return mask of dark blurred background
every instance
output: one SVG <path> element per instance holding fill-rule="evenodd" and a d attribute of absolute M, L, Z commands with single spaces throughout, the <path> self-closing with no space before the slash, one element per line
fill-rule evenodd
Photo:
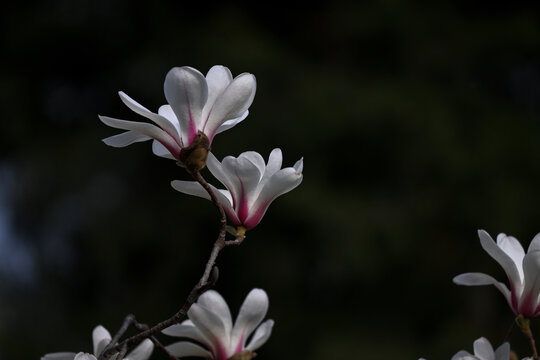
<path fill-rule="evenodd" d="M 254 149 L 267 157 L 273 147 L 282 147 L 286 167 L 305 157 L 304 182 L 296 190 L 278 199 L 241 247 L 223 250 L 218 262 L 222 274 L 217 285 L 235 315 L 246 294 L 255 286 L 266 289 L 271 302 L 268 316 L 277 322 L 271 340 L 258 351 L 260 359 L 445 359 L 461 349 L 471 350 L 473 341 L 483 335 L 498 347 L 514 319 L 501 294 L 493 287 L 464 288 L 451 284 L 453 275 L 480 270 L 505 281 L 503 270 L 480 247 L 476 230 L 515 235 L 526 246 L 540 229 L 538 206 L 540 193 L 540 25 L 535 1 L 354 1 L 310 2 L 296 8 L 291 2 L 208 2 L 99 0 L 95 1 L 46 0 L 6 4 L 0 15 L 2 49 L 0 95 L 0 359 L 35 359 L 50 351 L 91 351 L 91 329 L 101 323 L 114 333 L 127 313 L 135 313 L 140 321 L 153 324 L 175 313 L 200 276 L 218 228 L 216 211 L 208 201 L 176 193 L 169 185 L 170 180 L 188 178 L 172 161 L 153 156 L 148 142 L 118 149 L 105 146 L 100 139 L 120 132 L 99 122 L 97 114 L 132 120 L 143 120 L 124 106 L 116 94 L 121 89 L 154 112 L 164 103 L 163 80 L 170 67 L 190 65 L 205 73 L 214 63 L 228 66 L 234 75 L 249 71 L 257 76 L 258 90 L 247 121 L 216 138 L 212 146 L 218 158 Z M 527 356 L 527 344 L 516 330 L 509 339 L 520 355 Z M 540 335 L 540 323 L 533 320 L 532 326 Z"/>

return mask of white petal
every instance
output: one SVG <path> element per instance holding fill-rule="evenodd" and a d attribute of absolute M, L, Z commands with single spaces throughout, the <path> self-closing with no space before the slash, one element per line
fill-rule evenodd
<path fill-rule="evenodd" d="M 198 341 L 206 345 L 208 345 L 210 342 L 193 324 L 191 321 L 187 322 L 186 321 L 181 324 L 176 324 L 169 327 L 163 330 L 162 329 L 162 333 L 170 336 L 183 337 Z"/>
<path fill-rule="evenodd" d="M 216 100 L 223 92 L 228 86 L 232 82 L 233 78 L 231 73 L 229 69 L 223 66 L 218 65 L 212 67 L 208 72 L 206 76 L 206 80 L 208 88 L 208 96 L 207 101 L 203 110 L 202 115 L 203 122 L 206 123 L 209 114 L 213 107 Z"/>
<path fill-rule="evenodd" d="M 212 357 L 211 353 L 206 350 L 200 346 L 193 343 L 187 342 L 177 342 L 166 346 L 167 351 L 174 356 L 179 357 L 203 357 L 207 359 L 211 359 Z"/>
<path fill-rule="evenodd" d="M 210 200 L 210 196 L 206 190 L 197 182 L 191 181 L 187 181 L 175 180 L 171 182 L 171 186 L 176 190 L 183 193 L 196 196 L 201 197 L 205 199 Z M 230 196 L 227 191 L 218 189 L 213 186 L 214 185 L 209 184 L 210 188 L 212 189 L 218 200 L 224 207 L 231 207 L 231 201 Z"/>
<path fill-rule="evenodd" d="M 110 343 L 112 339 L 110 333 L 103 326 L 99 325 L 94 328 L 92 333 L 93 345 L 93 351 L 96 356 L 99 356 L 105 347 Z"/>
<path fill-rule="evenodd" d="M 215 313 L 219 317 L 220 317 L 224 324 L 227 332 L 230 332 L 232 329 L 232 318 L 229 307 L 221 295 L 217 292 L 213 290 L 209 290 L 202 294 L 197 301 L 198 304 L 204 307 L 208 310 Z"/>
<path fill-rule="evenodd" d="M 149 123 L 128 121 L 124 120 L 116 119 L 104 116 L 99 116 L 100 120 L 107 125 L 112 127 L 127 130 L 131 130 L 139 133 L 146 136 L 157 140 L 170 150 L 171 152 L 178 153 L 180 149 L 178 144 L 173 138 L 160 128 L 156 126 Z"/>
<path fill-rule="evenodd" d="M 218 315 L 195 303 L 191 307 L 188 312 L 189 318 L 205 337 L 212 340 L 212 348 L 214 353 L 226 352 L 230 343 L 230 334 L 227 330 L 223 321 Z"/>
<path fill-rule="evenodd" d="M 180 124 L 182 144 L 187 147 L 196 136 L 198 130 L 201 130 L 201 114 L 208 97 L 208 89 L 205 77 L 196 69 L 189 67 L 175 67 L 170 70 L 166 76 L 164 87 L 165 96 L 176 116 Z"/>
<path fill-rule="evenodd" d="M 41 356 L 41 360 L 73 360 L 76 355 L 76 353 L 72 352 L 60 352 L 56 353 L 53 353 L 47 354 L 42 357 Z"/>
<path fill-rule="evenodd" d="M 242 116 L 252 103 L 255 95 L 256 87 L 256 83 L 255 78 L 252 74 L 244 73 L 235 78 L 216 100 L 206 122 L 203 130 L 210 140 L 211 140 L 220 126 L 226 121 Z"/>
<path fill-rule="evenodd" d="M 473 342 L 474 353 L 475 355 L 476 356 L 483 360 L 495 360 L 494 357 L 494 350 L 492 346 L 486 338 L 482 337 Z"/>
<path fill-rule="evenodd" d="M 224 170 L 221 162 L 216 158 L 212 152 L 209 152 L 207 160 L 206 165 L 209 170 L 215 178 L 219 180 L 226 188 L 230 190 L 230 185 L 229 185 L 232 181 L 229 176 Z"/>
<path fill-rule="evenodd" d="M 169 159 L 176 160 L 176 159 L 161 143 L 156 140 L 155 139 L 152 143 L 152 152 L 156 155 L 165 158 Z"/>
<path fill-rule="evenodd" d="M 76 354 L 74 358 L 74 360 L 97 360 L 95 356 L 91 354 L 87 353 L 79 352 L 81 353 Z"/>
<path fill-rule="evenodd" d="M 524 316 L 529 317 L 535 316 L 534 311 L 538 304 L 538 300 L 540 293 L 540 251 L 533 251 L 528 253 L 524 258 L 523 263 L 525 276 L 524 281 L 524 288 L 520 298 L 519 310 Z"/>
<path fill-rule="evenodd" d="M 119 134 L 103 139 L 103 142 L 108 145 L 114 147 L 124 147 L 136 142 L 140 142 L 145 141 L 151 139 L 150 137 L 134 131 L 128 131 L 123 133 Z"/>
<path fill-rule="evenodd" d="M 208 102 L 212 103 L 211 99 L 215 99 L 232 81 L 233 77 L 230 71 L 227 67 L 220 65 L 215 65 L 207 72 L 206 79 L 208 87 Z"/>
<path fill-rule="evenodd" d="M 535 250 L 540 250 L 540 233 L 536 235 L 531 242 L 528 249 L 528 252 L 537 251 Z"/>
<path fill-rule="evenodd" d="M 295 163 L 293 167 L 296 171 L 298 173 L 302 173 L 303 171 L 303 157 Z"/>
<path fill-rule="evenodd" d="M 511 236 L 507 236 L 504 234 L 499 234 L 497 238 L 497 244 L 513 261 L 519 273 L 521 279 L 523 279 L 523 271 L 522 266 L 523 258 L 525 255 L 524 249 L 517 239 Z"/>
<path fill-rule="evenodd" d="M 266 165 L 263 157 L 258 153 L 254 151 L 246 151 L 248 152 L 244 152 L 237 158 L 240 159 L 246 159 L 248 160 L 256 166 L 260 174 L 257 183 L 262 179 L 262 177 L 266 170 Z"/>
<path fill-rule="evenodd" d="M 463 350 L 461 350 L 452 357 L 451 360 L 478 360 L 477 358 L 472 355 L 468 352 Z"/>
<path fill-rule="evenodd" d="M 249 112 L 247 109 L 240 117 L 233 119 L 225 121 L 216 131 L 214 135 L 214 136 L 231 128 L 235 126 L 241 122 L 248 116 Z"/>
<path fill-rule="evenodd" d="M 261 289 L 253 289 L 249 293 L 241 307 L 233 328 L 231 343 L 235 349 L 239 343 L 243 345 L 252 332 L 261 322 L 265 316 L 269 305 L 268 297 L 265 291 Z"/>
<path fill-rule="evenodd" d="M 167 105 L 163 105 L 159 108 L 158 113 L 160 115 L 169 121 L 173 125 L 179 135 L 181 132 L 180 126 L 179 122 L 170 105 L 166 104 Z"/>
<path fill-rule="evenodd" d="M 253 351 L 257 349 L 265 343 L 269 338 L 272 332 L 272 329 L 274 324 L 274 320 L 267 320 L 258 327 L 249 343 L 246 347 L 247 350 Z"/>
<path fill-rule="evenodd" d="M 183 193 L 200 197 L 209 200 L 211 199 L 208 193 L 198 182 L 190 181 L 175 180 L 171 182 L 171 186 L 176 190 Z M 213 187 L 212 185 L 209 186 Z"/>
<path fill-rule="evenodd" d="M 459 285 L 472 286 L 494 285 L 505 297 L 511 307 L 511 296 L 510 292 L 507 287 L 504 283 L 499 282 L 492 277 L 486 274 L 480 273 L 465 273 L 454 277 L 453 282 Z"/>
<path fill-rule="evenodd" d="M 151 120 L 159 126 L 163 130 L 176 140 L 178 144 L 180 140 L 179 134 L 176 127 L 166 118 L 152 112 L 147 109 L 128 96 L 120 90 L 119 95 L 122 101 L 134 112 Z"/>
<path fill-rule="evenodd" d="M 483 230 L 479 230 L 478 233 L 480 240 L 482 246 L 484 250 L 502 266 L 514 288 L 518 294 L 522 292 L 522 280 L 513 259 L 509 256 L 498 246 L 487 232 Z"/>
<path fill-rule="evenodd" d="M 197 182 L 189 181 L 175 180 L 171 182 L 171 186 L 176 190 L 183 193 L 196 196 L 201 197 L 205 199 L 210 200 L 210 196 L 206 190 Z M 223 208 L 229 217 L 235 224 L 239 224 L 238 218 L 232 206 L 232 198 L 230 194 L 227 190 L 218 189 L 213 186 L 214 185 L 208 184 L 213 191 L 218 201 L 223 207 Z"/>
<path fill-rule="evenodd" d="M 227 186 L 234 200 L 233 206 L 240 220 L 242 221 L 247 218 L 249 209 L 254 199 L 252 195 L 256 190 L 262 174 L 259 167 L 250 159 L 246 156 L 237 158 L 227 157 L 223 160 L 222 165 L 223 170 L 228 176 L 231 181 Z"/>
<path fill-rule="evenodd" d="M 154 346 L 153 342 L 149 339 L 145 339 L 133 350 L 123 359 L 128 360 L 146 360 L 151 356 Z"/>
<path fill-rule="evenodd" d="M 510 344 L 507 342 L 506 342 L 499 346 L 495 352 L 495 360 L 506 360 L 510 359 Z"/>
<path fill-rule="evenodd" d="M 261 182 L 262 183 L 266 182 L 270 176 L 271 176 L 279 170 L 281 169 L 282 163 L 282 153 L 281 149 L 277 148 L 273 149 L 269 156 L 269 159 L 262 179 Z"/>
<path fill-rule="evenodd" d="M 303 176 L 302 174 L 297 172 L 294 168 L 286 168 L 281 170 L 280 170 L 270 177 L 261 190 L 256 200 L 251 207 L 249 217 L 245 221 L 245 225 L 248 229 L 257 225 L 263 217 L 269 206 L 277 197 L 290 191 L 297 187 L 302 182 Z"/>

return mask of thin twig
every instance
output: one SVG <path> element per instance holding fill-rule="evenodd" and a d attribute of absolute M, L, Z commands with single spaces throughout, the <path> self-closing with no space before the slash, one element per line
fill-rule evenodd
<path fill-rule="evenodd" d="M 123 324 L 112 339 L 111 342 L 113 344 L 117 343 L 121 337 L 127 330 L 130 325 L 135 321 L 135 318 L 133 314 L 130 314 L 125 317 Z"/>
<path fill-rule="evenodd" d="M 237 246 L 241 244 L 244 240 L 245 239 L 245 235 L 241 234 L 243 235 L 237 235 L 236 239 L 235 240 L 225 241 L 225 246 Z"/>
<path fill-rule="evenodd" d="M 538 355 L 532 331 L 530 325 L 530 319 L 526 318 L 523 315 L 519 315 L 516 319 L 516 323 L 518 324 L 522 331 L 524 335 L 528 338 L 533 354 L 533 359 L 535 360 L 539 360 Z"/>
<path fill-rule="evenodd" d="M 131 337 L 103 352 L 98 359 L 102 360 L 106 360 L 125 345 L 129 349 L 130 349 L 136 346 L 145 339 L 150 337 L 164 329 L 177 323 L 184 319 L 189 309 L 199 296 L 207 290 L 209 286 L 200 286 L 198 283 L 191 291 L 181 309 L 170 318 L 157 324 L 154 326 Z M 209 285 L 214 285 L 210 283 Z"/>
<path fill-rule="evenodd" d="M 135 319 L 134 315 L 130 314 L 125 317 L 122 325 L 106 347 L 104 348 L 102 352 L 103 354 L 107 352 L 118 343 L 119 340 L 127 330 L 131 324 L 135 321 Z"/>
<path fill-rule="evenodd" d="M 155 347 L 161 350 L 169 359 L 174 360 L 179 360 L 169 352 L 161 343 L 155 336 L 150 336 L 149 339 L 154 343 Z M 133 324 L 136 328 L 136 329 L 140 331 L 144 331 L 149 329 L 149 327 L 147 324 L 141 323 L 137 321 L 133 317 Z"/>
<path fill-rule="evenodd" d="M 98 360 L 107 360 L 116 352 L 131 349 L 147 338 L 151 338 L 160 331 L 179 322 L 185 318 L 190 307 L 197 300 L 200 295 L 213 286 L 217 276 L 211 276 L 215 263 L 220 251 L 227 246 L 241 244 L 245 237 L 244 230 L 237 235 L 235 240 L 227 241 L 225 239 L 226 235 L 227 223 L 226 215 L 222 205 L 219 202 L 213 190 L 199 172 L 192 173 L 192 175 L 197 181 L 208 193 L 212 201 L 219 211 L 221 227 L 218 237 L 213 246 L 210 256 L 208 260 L 201 280 L 194 286 L 180 310 L 170 318 L 161 322 L 150 328 L 147 328 L 140 333 L 126 339 L 120 343 L 114 345 L 103 351 Z M 135 321 L 134 317 L 131 321 Z"/>
<path fill-rule="evenodd" d="M 214 192 L 210 186 L 202 176 L 199 171 L 192 175 L 200 185 L 206 190 L 215 206 L 216 206 L 220 214 L 220 220 L 221 226 L 218 238 L 215 242 L 210 256 L 206 265 L 205 270 L 201 279 L 200 284 L 204 286 L 208 280 L 211 272 L 216 260 L 219 253 L 226 245 L 225 241 L 227 224 L 226 214 L 222 205 L 218 200 Z"/>
<path fill-rule="evenodd" d="M 178 360 L 178 358 L 172 355 L 159 341 L 155 336 L 151 336 L 150 339 L 158 349 L 160 349 L 169 359 L 174 360 Z"/>
<path fill-rule="evenodd" d="M 116 356 L 116 360 L 120 360 L 124 359 L 124 357 L 127 352 L 127 346 L 124 345 L 120 350 L 117 357 Z"/>

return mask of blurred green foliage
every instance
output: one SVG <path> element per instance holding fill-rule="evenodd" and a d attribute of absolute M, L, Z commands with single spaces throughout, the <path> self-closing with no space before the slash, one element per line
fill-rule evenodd
<path fill-rule="evenodd" d="M 92 327 L 100 323 L 114 332 L 128 312 L 150 325 L 174 313 L 200 275 L 218 228 L 217 215 L 209 202 L 181 195 L 168 186 L 171 180 L 188 178 L 173 162 L 152 156 L 149 142 L 114 150 L 99 140 L 118 132 L 98 122 L 97 113 L 130 120 L 139 118 L 122 104 L 115 92 L 122 90 L 153 111 L 165 102 L 162 89 L 165 74 L 173 66 L 191 65 L 205 73 L 214 63 L 228 66 L 235 75 L 247 71 L 257 75 L 258 90 L 247 121 L 216 138 L 213 149 L 218 158 L 254 149 L 267 157 L 273 147 L 282 147 L 286 167 L 305 157 L 304 183 L 275 202 L 241 247 L 223 251 L 218 263 L 222 273 L 217 288 L 230 303 L 234 314 L 251 287 L 264 287 L 271 299 L 269 317 L 276 319 L 273 337 L 259 352 L 261 359 L 326 359 L 447 358 L 483 335 L 498 347 L 514 318 L 495 288 L 463 288 L 452 285 L 451 277 L 466 271 L 483 271 L 503 280 L 505 274 L 480 247 L 475 230 L 514 234 L 525 246 L 540 229 L 537 208 L 540 172 L 540 27 L 535 2 L 401 1 L 396 0 L 312 2 L 300 8 L 290 3 L 142 1 L 103 0 L 91 1 L 49 0 L 31 3 L 10 3 L 0 15 L 3 48 L 0 93 L 3 116 L 0 133 L 0 359 L 35 359 L 47 352 L 89 350 Z M 510 339 L 521 355 L 527 355 L 527 344 L 516 331 Z"/>

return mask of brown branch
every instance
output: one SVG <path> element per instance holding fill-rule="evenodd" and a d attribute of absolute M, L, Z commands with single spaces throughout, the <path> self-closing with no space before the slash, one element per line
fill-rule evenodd
<path fill-rule="evenodd" d="M 150 336 L 149 339 L 154 343 L 155 347 L 161 350 L 169 359 L 174 360 L 178 360 L 176 357 L 171 354 L 170 353 L 161 343 L 155 336 Z M 134 316 L 133 319 L 133 323 L 136 328 L 140 331 L 144 331 L 149 329 L 149 327 L 147 324 L 141 323 L 135 320 Z"/>
<path fill-rule="evenodd" d="M 122 325 L 115 335 L 111 340 L 109 344 L 103 349 L 102 354 L 106 353 L 107 352 L 117 344 L 119 340 L 127 330 L 131 324 L 135 322 L 135 318 L 134 315 L 130 314 L 125 317 Z"/>
<path fill-rule="evenodd" d="M 125 346 L 122 346 L 119 352 L 117 358 L 116 356 L 116 360 L 120 360 L 124 359 L 124 357 L 127 352 L 127 346 L 123 345 Z"/>
<path fill-rule="evenodd" d="M 534 360 L 538 360 L 539 359 L 536 347 L 535 342 L 530 325 L 530 319 L 526 318 L 522 315 L 520 315 L 516 318 L 516 322 L 522 331 L 522 332 L 528 339 L 533 352 L 533 358 Z"/>
<path fill-rule="evenodd" d="M 139 344 L 143 340 L 156 334 L 164 329 L 177 323 L 184 319 L 187 314 L 187 312 L 191 306 L 198 298 L 198 297 L 214 284 L 212 283 L 208 283 L 203 287 L 199 282 L 191 291 L 181 309 L 170 318 L 157 324 L 156 325 L 133 336 L 110 348 L 99 356 L 99 360 L 107 360 L 116 352 L 117 352 L 124 347 L 131 349 Z"/>
<path fill-rule="evenodd" d="M 217 258 L 220 252 L 224 247 L 234 245 L 240 245 L 243 241 L 245 237 L 245 229 L 242 228 L 236 235 L 236 239 L 229 241 L 225 240 L 227 229 L 227 221 L 225 212 L 222 205 L 219 202 L 214 192 L 210 186 L 198 171 L 191 174 L 195 179 L 208 193 L 212 201 L 219 211 L 221 228 L 217 239 L 214 244 L 202 277 L 200 281 L 194 286 L 180 310 L 171 317 L 161 322 L 150 328 L 147 325 L 140 333 L 126 339 L 118 344 L 114 345 L 117 342 L 111 342 L 112 346 L 108 346 L 99 357 L 99 360 L 107 360 L 116 352 L 129 350 L 136 346 L 142 341 L 147 338 L 153 338 L 155 334 L 181 321 L 185 318 L 190 307 L 196 301 L 200 295 L 213 286 L 217 278 L 218 273 L 215 264 Z M 119 339 L 130 324 L 136 321 L 128 315 L 117 334 Z"/>

